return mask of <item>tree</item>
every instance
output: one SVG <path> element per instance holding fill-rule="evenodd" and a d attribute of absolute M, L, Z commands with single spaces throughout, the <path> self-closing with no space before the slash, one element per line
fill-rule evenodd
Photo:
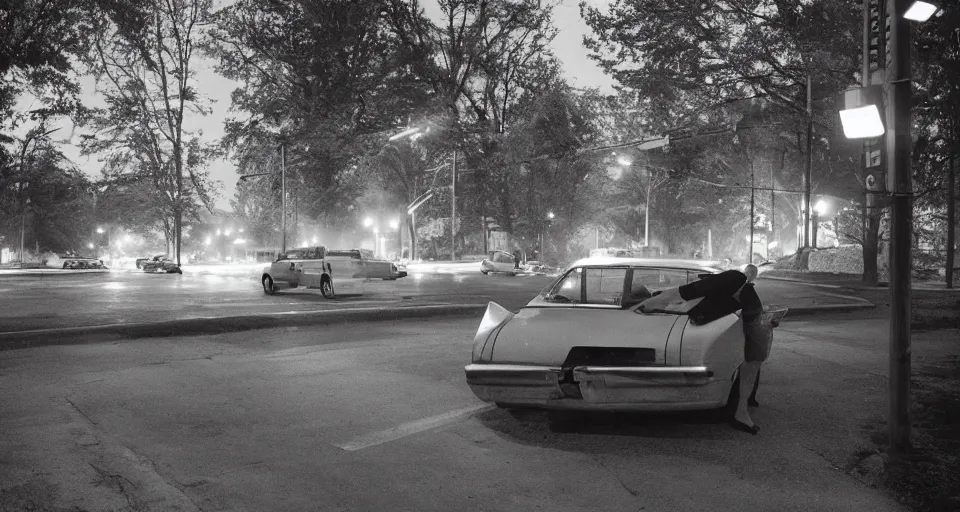
<path fill-rule="evenodd" d="M 198 203 L 211 208 L 212 192 L 204 168 L 212 150 L 204 145 L 198 133 L 187 129 L 188 115 L 205 115 L 210 111 L 197 92 L 195 81 L 196 53 L 210 22 L 211 0 L 152 0 L 138 3 L 116 2 L 105 6 L 107 16 L 98 22 L 93 31 L 93 51 L 88 61 L 108 104 L 106 109 L 99 110 L 91 124 L 99 136 L 86 141 L 86 153 L 109 153 L 105 172 L 112 177 L 123 176 L 152 183 L 158 192 L 156 205 L 165 215 L 163 222 L 171 228 L 165 231 L 179 264 L 184 217 L 195 220 Z"/>
<path fill-rule="evenodd" d="M 758 118 L 757 111 L 762 112 L 766 131 L 778 135 L 769 149 L 787 148 L 789 140 L 797 141 L 798 156 L 808 152 L 803 141 L 808 118 L 813 124 L 814 179 L 833 178 L 831 173 L 850 174 L 847 170 L 856 168 L 849 162 L 838 162 L 829 143 L 833 139 L 833 119 L 837 107 L 831 99 L 847 86 L 856 84 L 860 49 L 860 7 L 857 3 L 816 0 L 702 2 L 689 0 L 676 2 L 669 10 L 656 0 L 626 0 L 613 4 L 607 12 L 581 4 L 581 11 L 594 34 L 584 39 L 594 59 L 622 85 L 621 93 L 635 97 L 645 133 L 695 136 L 700 131 L 722 128 L 739 131 L 742 119 Z"/>
<path fill-rule="evenodd" d="M 412 55 L 391 30 L 388 15 L 419 17 L 399 2 L 387 4 L 374 1 L 242 0 L 216 13 L 217 26 L 207 51 L 218 60 L 218 71 L 242 84 L 233 94 L 233 107 L 254 122 L 234 119 L 227 122 L 224 144 L 238 163 L 238 171 L 245 172 L 244 155 L 263 147 L 284 144 L 288 155 L 288 173 L 302 184 L 302 210 L 332 226 L 349 226 L 356 221 L 349 207 L 363 194 L 375 157 L 396 126 L 431 99 L 430 89 L 413 70 L 420 65 L 421 56 Z"/>

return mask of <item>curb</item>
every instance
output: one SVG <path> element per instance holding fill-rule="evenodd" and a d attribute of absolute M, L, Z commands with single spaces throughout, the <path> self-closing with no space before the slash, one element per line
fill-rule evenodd
<path fill-rule="evenodd" d="M 323 311 L 269 313 L 257 315 L 194 318 L 140 323 L 103 325 L 0 333 L 0 351 L 47 346 L 98 343 L 146 338 L 220 334 L 243 331 L 298 326 L 307 326 L 410 319 L 443 316 L 466 316 L 483 314 L 488 304 L 445 304 L 438 305 L 343 309 Z"/>
<path fill-rule="evenodd" d="M 763 276 L 762 274 L 757 278 L 787 282 L 792 282 L 812 286 L 836 289 L 843 289 L 841 288 L 874 291 L 889 290 L 889 282 L 879 282 L 877 286 L 851 285 L 834 285 L 822 283 L 815 283 L 793 278 L 770 276 Z M 955 293 L 960 293 L 960 288 L 943 288 L 927 286 L 922 285 L 918 286 L 911 282 L 911 290 L 932 292 Z"/>
<path fill-rule="evenodd" d="M 867 301 L 863 301 L 866 303 L 854 304 L 847 303 L 835 304 L 828 304 L 812 306 L 802 306 L 788 307 L 789 310 L 782 321 L 788 321 L 795 316 L 801 316 L 814 315 L 818 313 L 831 312 L 847 312 L 874 309 L 876 305 Z"/>

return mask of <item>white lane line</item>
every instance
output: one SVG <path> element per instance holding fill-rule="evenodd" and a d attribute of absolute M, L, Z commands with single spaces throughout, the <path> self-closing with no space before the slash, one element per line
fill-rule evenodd
<path fill-rule="evenodd" d="M 483 404 L 452 411 L 402 424 L 392 428 L 360 436 L 345 443 L 333 444 L 344 451 L 356 451 L 393 441 L 448 424 L 474 413 L 493 408 L 492 404 Z"/>

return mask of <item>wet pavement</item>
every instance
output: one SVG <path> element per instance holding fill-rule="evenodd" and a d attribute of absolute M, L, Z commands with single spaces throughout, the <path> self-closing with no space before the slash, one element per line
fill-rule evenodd
<path fill-rule="evenodd" d="M 495 301 L 512 310 L 520 308 L 536 295 L 555 278 L 547 276 L 484 275 L 474 271 L 455 273 L 417 272 L 396 281 L 377 281 L 366 283 L 364 294 L 327 299 L 316 290 L 285 290 L 273 296 L 265 295 L 259 282 L 257 269 L 251 267 L 225 268 L 210 272 L 185 268 L 185 274 L 148 274 L 140 272 L 121 272 L 0 276 L 0 333 L 71 327 L 150 322 L 190 318 L 228 317 L 269 313 L 320 311 L 348 308 L 402 306 L 429 304 L 474 304 Z M 757 283 L 758 292 L 766 305 L 794 307 L 816 305 L 854 303 L 857 299 L 828 290 L 785 281 L 764 280 Z"/>
<path fill-rule="evenodd" d="M 557 415 L 499 410 L 479 401 L 465 385 L 463 371 L 479 319 L 427 319 L 311 328 L 288 328 L 226 335 L 156 339 L 0 352 L 0 386 L 7 391 L 0 405 L 0 510 L 411 511 L 485 510 L 616 511 L 734 510 L 795 511 L 900 510 L 894 500 L 847 473 L 846 466 L 863 442 L 862 422 L 882 418 L 884 407 L 883 345 L 872 342 L 885 323 L 798 321 L 778 328 L 771 358 L 764 367 L 754 420 L 763 428 L 757 437 L 738 432 L 712 413 L 605 415 Z M 917 357 L 943 350 L 942 332 L 916 339 Z"/>

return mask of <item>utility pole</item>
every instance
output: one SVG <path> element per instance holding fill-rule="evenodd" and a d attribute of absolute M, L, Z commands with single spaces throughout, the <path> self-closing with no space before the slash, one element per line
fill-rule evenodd
<path fill-rule="evenodd" d="M 767 257 L 770 258 L 770 244 L 772 241 L 776 241 L 777 235 L 775 223 L 775 193 L 774 189 L 776 188 L 775 175 L 775 167 L 771 161 L 770 172 L 771 170 L 771 208 L 770 231 L 770 238 L 767 242 Z M 781 167 L 782 169 L 785 152 L 781 152 Z"/>
<path fill-rule="evenodd" d="M 911 98 L 912 92 L 910 23 L 903 16 L 910 4 L 910 0 L 890 0 L 890 65 L 885 78 L 887 105 L 886 113 L 887 174 L 892 205 L 891 222 L 890 276 L 889 373 L 889 401 L 888 432 L 892 455 L 903 455 L 909 449 L 910 435 L 910 417 L 909 404 L 911 361 L 910 349 L 911 343 L 911 264 L 912 196 L 913 192 L 911 166 Z"/>
<path fill-rule="evenodd" d="M 286 198 L 285 175 L 285 148 L 283 144 L 280 145 L 281 161 L 281 185 L 282 199 L 281 203 L 282 215 L 282 245 L 281 252 L 286 253 L 287 238 L 286 215 Z"/>
<path fill-rule="evenodd" d="M 811 178 L 813 158 L 812 149 L 812 136 L 813 127 L 812 104 L 812 78 L 808 72 L 807 79 L 807 144 L 806 165 L 804 175 L 804 226 L 803 230 L 804 242 L 804 247 L 810 247 L 810 213 Z"/>
<path fill-rule="evenodd" d="M 950 158 L 948 179 L 947 182 L 947 234 L 946 277 L 946 288 L 953 288 L 953 282 L 955 262 L 955 234 L 956 228 L 955 205 L 956 196 L 955 171 L 955 155 L 951 153 Z"/>
<path fill-rule="evenodd" d="M 644 246 L 649 248 L 649 217 L 651 196 L 652 182 L 653 177 L 651 172 L 648 168 L 647 173 L 648 177 L 647 184 L 647 189 L 645 211 L 645 215 Z"/>
<path fill-rule="evenodd" d="M 457 150 L 453 150 L 452 175 L 451 214 L 451 262 L 456 261 L 455 248 L 456 222 L 456 188 L 457 166 Z"/>
<path fill-rule="evenodd" d="M 754 241 L 755 219 L 755 170 L 752 160 L 751 162 L 751 192 L 750 215 L 750 231 L 749 254 L 749 263 L 753 265 L 754 261 L 753 255 L 754 253 Z"/>

